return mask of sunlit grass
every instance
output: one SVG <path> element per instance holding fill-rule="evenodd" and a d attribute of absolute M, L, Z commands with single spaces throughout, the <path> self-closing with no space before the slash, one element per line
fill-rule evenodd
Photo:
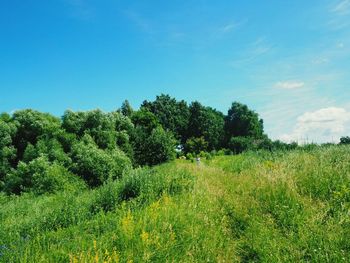
<path fill-rule="evenodd" d="M 336 146 L 305 151 L 301 150 L 283 153 L 247 153 L 235 156 L 220 156 L 199 165 L 183 160 L 148 169 L 139 169 L 117 181 L 112 181 L 94 190 L 83 190 L 75 192 L 63 192 L 51 195 L 37 197 L 27 194 L 20 197 L 10 197 L 0 196 L 0 262 L 301 262 L 349 262 L 350 255 L 350 148 Z"/>

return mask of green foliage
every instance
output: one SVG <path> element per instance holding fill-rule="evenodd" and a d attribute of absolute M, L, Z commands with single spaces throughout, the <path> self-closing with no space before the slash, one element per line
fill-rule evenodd
<path fill-rule="evenodd" d="M 109 179 L 113 179 L 120 178 L 123 174 L 125 172 L 131 169 L 131 162 L 129 158 L 121 151 L 115 148 L 111 150 L 105 150 L 99 149 L 90 136 L 86 134 L 82 139 L 82 140 L 74 145 L 72 151 L 72 158 L 73 162 L 72 171 L 76 174 L 85 180 L 87 184 L 93 187 L 100 185 Z"/>
<path fill-rule="evenodd" d="M 155 128 L 149 133 L 145 130 L 137 126 L 136 133 L 136 137 L 134 143 L 134 151 L 135 155 L 136 163 L 140 165 L 154 165 L 169 161 L 174 159 L 176 154 L 175 151 L 175 146 L 176 142 L 173 137 L 172 133 L 165 131 L 160 127 Z"/>
<path fill-rule="evenodd" d="M 258 114 L 251 110 L 245 105 L 237 102 L 234 102 L 229 110 L 227 115 L 225 118 L 225 132 L 228 139 L 230 139 L 232 136 L 237 137 L 246 137 L 261 138 L 263 135 L 263 121 L 259 118 Z"/>
<path fill-rule="evenodd" d="M 350 144 L 350 137 L 348 136 L 344 137 L 346 136 L 340 138 L 340 144 Z"/>
<path fill-rule="evenodd" d="M 24 194 L 18 197 L 0 195 L 0 244 L 1 262 L 95 262 L 112 261 L 126 262 L 132 260 L 136 262 L 163 262 L 165 257 L 170 261 L 181 262 L 346 262 L 350 260 L 349 225 L 350 192 L 348 175 L 350 159 L 350 148 L 346 146 L 327 146 L 306 150 L 299 148 L 293 151 L 267 152 L 249 152 L 232 156 L 218 156 L 200 166 L 188 162 L 178 161 L 150 168 L 135 169 L 118 180 L 107 180 L 100 188 L 62 191 L 47 195 Z M 42 156 L 36 169 L 38 175 L 42 168 L 55 166 Z"/>
<path fill-rule="evenodd" d="M 253 139 L 249 137 L 244 137 L 238 136 L 240 137 L 232 137 L 230 140 L 228 145 L 231 150 L 235 153 L 238 154 L 248 150 L 254 149 Z"/>
<path fill-rule="evenodd" d="M 134 112 L 131 117 L 132 122 L 135 126 L 136 128 L 140 128 L 146 132 L 149 133 L 154 129 L 160 125 L 155 115 L 149 111 L 145 109 L 141 109 L 141 110 Z"/>
<path fill-rule="evenodd" d="M 17 152 L 15 148 L 12 144 L 12 138 L 14 135 L 16 131 L 16 127 L 11 123 L 3 121 L 2 119 L 8 119 L 4 117 L 3 116 L 1 120 L 0 118 L 0 192 L 2 188 L 4 183 L 4 177 L 11 171 L 12 165 L 16 159 L 16 152 Z"/>
<path fill-rule="evenodd" d="M 121 109 L 121 113 L 125 116 L 130 117 L 132 115 L 133 111 L 133 110 L 128 100 L 125 100 L 122 104 Z"/>
<path fill-rule="evenodd" d="M 62 118 L 62 127 L 68 132 L 76 135 L 81 139 L 85 134 L 89 134 L 92 137 L 99 148 L 106 149 L 112 149 L 118 146 L 125 149 L 131 155 L 133 154 L 130 150 L 131 146 L 129 140 L 130 135 L 132 131 L 133 126 L 129 118 L 117 112 L 105 113 L 100 110 L 92 110 L 94 111 L 79 112 L 66 111 Z"/>
<path fill-rule="evenodd" d="M 13 115 L 12 120 L 15 125 L 17 129 L 15 134 L 13 137 L 13 144 L 17 150 L 17 159 L 21 160 L 28 143 L 35 145 L 38 140 L 43 137 L 52 137 L 60 128 L 60 120 L 52 115 L 45 113 L 40 113 L 40 112 L 28 109 L 29 110 L 24 110 L 16 111 Z"/>
<path fill-rule="evenodd" d="M 192 102 L 189 108 L 190 112 L 190 117 L 188 129 L 187 134 L 187 138 L 198 138 L 203 137 L 208 143 L 208 149 L 211 150 L 220 148 L 223 142 L 224 136 L 224 115 L 216 110 L 209 107 L 204 107 L 198 102 Z"/>
<path fill-rule="evenodd" d="M 60 164 L 67 168 L 71 166 L 71 160 L 69 156 L 65 153 L 63 148 L 62 146 L 57 139 L 50 139 L 44 138 L 46 139 L 41 139 L 37 142 L 35 146 L 29 143 L 26 148 L 24 152 L 22 161 L 25 162 L 29 162 L 34 159 L 38 158 L 38 157 L 43 155 L 47 156 L 47 157 L 50 162 L 54 162 L 55 161 Z"/>
<path fill-rule="evenodd" d="M 152 102 L 144 101 L 141 107 L 153 113 L 157 118 L 159 122 L 165 130 L 171 131 L 178 140 L 185 142 L 186 138 L 187 129 L 189 122 L 189 109 L 186 102 L 182 100 L 178 102 L 175 98 L 172 98 L 168 95 L 161 94 L 161 95 L 156 97 L 156 100 Z"/>
<path fill-rule="evenodd" d="M 205 137 L 201 137 L 199 138 L 191 138 L 186 141 L 185 148 L 185 152 L 194 154 L 198 154 L 202 151 L 206 151 L 208 148 L 208 142 L 203 138 Z"/>
<path fill-rule="evenodd" d="M 74 188 L 79 189 L 81 184 L 74 175 L 73 175 L 65 168 L 59 164 L 49 162 L 46 156 L 41 156 L 32 160 L 28 163 L 20 162 L 16 170 L 7 175 L 5 189 L 8 193 L 20 194 L 22 192 L 31 192 L 38 194 L 51 193 Z"/>

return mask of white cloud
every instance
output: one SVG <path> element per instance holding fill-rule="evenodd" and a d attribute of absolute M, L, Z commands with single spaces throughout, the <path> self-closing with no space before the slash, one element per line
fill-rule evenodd
<path fill-rule="evenodd" d="M 296 81 L 283 81 L 285 82 L 280 81 L 282 82 L 278 82 L 274 85 L 278 88 L 285 89 L 297 89 L 301 88 L 305 86 L 305 83 L 304 82 Z"/>
<path fill-rule="evenodd" d="M 341 136 L 346 135 L 350 132 L 350 112 L 343 108 L 333 107 L 325 108 L 312 112 L 306 112 L 302 115 L 297 118 L 297 122 L 292 133 L 280 136 L 281 140 L 289 142 L 294 141 L 298 141 L 299 143 L 312 142 L 322 143 L 325 142 L 337 142 Z"/>

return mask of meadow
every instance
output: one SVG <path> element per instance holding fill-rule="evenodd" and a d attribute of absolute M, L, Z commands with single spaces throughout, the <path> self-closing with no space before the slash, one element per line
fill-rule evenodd
<path fill-rule="evenodd" d="M 27 192 L 19 196 L 0 195 L 0 262 L 281 262 L 350 262 L 350 146 L 326 146 L 308 149 L 304 148 L 288 151 L 259 151 L 230 156 L 217 156 L 211 159 L 201 161 L 199 165 L 189 160 L 177 160 L 150 168 L 133 169 L 118 180 L 109 180 L 96 189 L 74 188 L 52 194 L 36 195 Z"/>

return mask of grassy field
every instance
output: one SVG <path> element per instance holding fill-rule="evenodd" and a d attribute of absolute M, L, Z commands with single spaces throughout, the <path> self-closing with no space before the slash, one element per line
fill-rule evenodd
<path fill-rule="evenodd" d="M 350 146 L 332 146 L 306 150 L 271 153 L 249 153 L 233 156 L 219 156 L 198 165 L 189 161 L 179 160 L 153 168 L 135 170 L 118 181 L 110 182 L 94 190 L 80 190 L 36 197 L 28 194 L 17 197 L 0 196 L 0 262 L 7 262 L 350 262 Z"/>

